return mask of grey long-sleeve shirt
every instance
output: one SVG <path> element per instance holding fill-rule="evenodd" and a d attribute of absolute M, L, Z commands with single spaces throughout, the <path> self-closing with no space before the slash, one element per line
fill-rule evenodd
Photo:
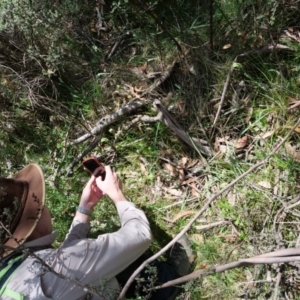
<path fill-rule="evenodd" d="M 128 266 L 143 253 L 149 247 L 151 240 L 151 234 L 148 221 L 144 213 L 128 201 L 117 202 L 116 206 L 121 222 L 121 227 L 117 232 L 101 235 L 96 239 L 88 239 L 87 235 L 90 229 L 90 224 L 78 221 L 75 217 L 63 244 L 57 249 L 48 249 L 34 252 L 40 257 L 54 270 L 65 277 L 78 280 L 82 285 L 96 287 L 100 296 L 93 296 L 92 300 L 109 299 L 116 299 L 119 292 L 119 286 L 115 276 Z M 25 300 L 38 300 L 51 299 L 70 300 L 83 299 L 88 292 L 69 281 L 61 278 L 51 272 L 46 272 L 37 259 L 31 256 L 29 256 L 16 271 L 6 287 L 12 290 L 25 295 Z M 26 244 L 29 247 L 47 245 L 51 244 L 54 240 L 56 235 L 52 234 Z M 3 300 L 12 300 L 8 297 L 4 296 Z"/>

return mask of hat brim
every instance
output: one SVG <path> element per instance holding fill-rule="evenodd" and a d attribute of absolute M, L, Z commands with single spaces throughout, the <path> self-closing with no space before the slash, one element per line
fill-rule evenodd
<path fill-rule="evenodd" d="M 20 244 L 24 243 L 31 234 L 35 228 L 41 216 L 44 207 L 45 201 L 45 182 L 43 173 L 41 169 L 38 165 L 33 163 L 28 165 L 25 167 L 15 175 L 15 179 L 26 181 L 28 184 L 28 193 L 27 198 L 21 218 L 14 232 L 12 234 L 14 235 L 4 245 L 10 248 L 17 248 Z"/>

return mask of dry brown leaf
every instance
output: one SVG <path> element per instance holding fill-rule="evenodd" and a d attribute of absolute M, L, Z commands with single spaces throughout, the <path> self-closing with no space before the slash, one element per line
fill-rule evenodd
<path fill-rule="evenodd" d="M 270 189 L 272 188 L 272 186 L 270 182 L 266 181 L 262 181 L 258 182 L 258 184 L 259 185 L 265 188 Z"/>
<path fill-rule="evenodd" d="M 177 171 L 176 167 L 168 163 L 164 163 L 163 166 L 166 171 L 167 171 L 173 176 L 177 175 L 178 171 Z"/>
<path fill-rule="evenodd" d="M 242 149 L 246 147 L 247 145 L 248 147 L 248 137 L 246 136 L 239 138 L 236 144 L 236 150 Z"/>
<path fill-rule="evenodd" d="M 191 161 L 190 159 L 186 167 L 187 168 L 191 168 L 199 164 L 201 164 L 201 160 L 197 159 L 192 159 Z"/>
<path fill-rule="evenodd" d="M 218 235 L 219 237 L 224 238 L 226 242 L 230 243 L 234 243 L 237 239 L 238 235 L 234 233 L 230 234 L 222 234 Z"/>
<path fill-rule="evenodd" d="M 292 110 L 300 106 L 300 100 L 298 99 L 296 99 L 289 97 L 290 105 L 288 109 L 288 110 Z"/>
<path fill-rule="evenodd" d="M 171 158 L 175 156 L 175 152 L 173 152 L 173 149 L 164 149 L 160 150 L 160 155 L 163 157 L 167 158 Z"/>
<path fill-rule="evenodd" d="M 191 183 L 195 182 L 195 179 L 192 177 L 191 177 L 186 180 L 182 182 L 182 185 L 193 184 Z"/>
<path fill-rule="evenodd" d="M 222 236 L 225 238 L 226 242 L 230 243 L 234 243 L 237 239 L 237 235 L 235 234 L 229 234 Z"/>
<path fill-rule="evenodd" d="M 300 128 L 298 127 L 294 129 L 295 132 L 300 133 Z M 290 129 L 293 127 L 291 126 L 284 126 L 281 128 Z"/>
<path fill-rule="evenodd" d="M 203 235 L 199 234 L 192 234 L 191 236 L 191 240 L 197 243 L 204 243 L 204 239 Z"/>
<path fill-rule="evenodd" d="M 213 108 L 214 112 L 217 112 L 219 108 L 220 104 L 220 101 L 216 103 L 213 105 Z"/>
<path fill-rule="evenodd" d="M 219 144 L 216 138 L 214 145 L 214 150 L 217 152 L 219 152 L 220 149 Z"/>
<path fill-rule="evenodd" d="M 251 119 L 253 112 L 253 108 L 254 107 L 250 106 L 247 108 L 245 122 L 248 123 L 249 123 L 250 119 Z"/>
<path fill-rule="evenodd" d="M 227 195 L 226 197 L 227 197 L 228 202 L 231 206 L 235 206 L 236 200 L 236 194 L 234 193 L 235 192 L 230 190 Z"/>
<path fill-rule="evenodd" d="M 172 223 L 174 223 L 181 218 L 187 216 L 194 214 L 195 214 L 195 211 L 189 210 L 187 211 L 183 211 L 175 215 L 173 219 L 172 218 Z"/>
<path fill-rule="evenodd" d="M 191 189 L 191 193 L 192 195 L 197 197 L 201 195 L 197 192 L 197 187 L 195 182 L 191 182 L 193 183 L 189 184 L 193 187 L 195 187 Z"/>
<path fill-rule="evenodd" d="M 164 190 L 165 191 L 171 195 L 178 197 L 183 195 L 181 194 L 184 193 L 180 190 L 172 188 L 163 188 Z"/>
<path fill-rule="evenodd" d="M 186 157 L 182 157 L 181 162 L 183 167 L 187 167 L 186 166 L 188 162 L 188 158 Z"/>
<path fill-rule="evenodd" d="M 255 137 L 258 139 L 265 139 L 271 136 L 277 131 L 280 129 L 284 128 L 285 129 L 290 129 L 293 127 L 291 126 L 284 126 L 280 127 L 275 130 L 268 131 L 263 133 L 261 133 L 257 136 Z M 295 132 L 300 133 L 300 128 L 298 127 L 294 129 Z"/>
<path fill-rule="evenodd" d="M 224 153 L 227 152 L 228 148 L 227 145 L 230 138 L 229 136 L 227 136 L 219 138 L 217 137 L 214 144 L 215 151 L 218 152 Z"/>
<path fill-rule="evenodd" d="M 142 163 L 140 163 L 140 168 L 142 172 L 144 175 L 148 175 L 148 172 L 144 164 Z"/>
<path fill-rule="evenodd" d="M 296 161 L 300 162 L 300 152 L 296 151 L 291 145 L 290 143 L 286 142 L 285 145 L 286 150 L 288 154 L 292 156 Z"/>
<path fill-rule="evenodd" d="M 256 137 L 260 139 L 265 139 L 271 136 L 275 133 L 275 130 L 271 130 L 273 131 L 269 131 L 262 133 L 261 133 Z"/>
<path fill-rule="evenodd" d="M 179 171 L 179 179 L 181 183 L 184 181 L 185 177 L 184 169 L 179 169 L 178 173 Z"/>
<path fill-rule="evenodd" d="M 145 72 L 147 69 L 147 64 L 142 65 L 137 67 L 141 72 Z"/>
<path fill-rule="evenodd" d="M 200 270 L 205 269 L 210 267 L 211 266 L 203 262 L 201 262 L 197 264 L 195 268 L 195 270 Z"/>

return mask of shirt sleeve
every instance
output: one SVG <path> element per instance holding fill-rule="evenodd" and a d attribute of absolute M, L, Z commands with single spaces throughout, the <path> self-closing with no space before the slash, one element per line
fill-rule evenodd
<path fill-rule="evenodd" d="M 100 235 L 94 243 L 101 249 L 99 258 L 102 260 L 101 272 L 103 277 L 110 278 L 117 275 L 146 251 L 151 242 L 151 233 L 149 223 L 143 211 L 136 208 L 134 204 L 127 201 L 119 201 L 116 206 L 121 222 L 121 228 L 116 232 Z"/>
<path fill-rule="evenodd" d="M 121 228 L 116 232 L 99 235 L 97 239 L 88 239 L 87 236 L 90 229 L 90 224 L 80 221 L 75 216 L 65 240 L 60 248 L 72 248 L 72 252 L 83 251 L 82 246 L 89 248 L 86 253 L 90 266 L 96 270 L 98 265 L 101 265 L 102 269 L 101 274 L 110 277 L 114 276 L 120 272 L 146 251 L 151 242 L 151 233 L 149 223 L 143 211 L 135 207 L 135 205 L 128 201 L 121 201 L 116 204 L 116 208 L 120 218 Z M 110 270 L 110 272 L 103 272 L 103 269 Z M 101 259 L 101 264 L 99 262 Z"/>
<path fill-rule="evenodd" d="M 102 286 L 106 288 L 108 283 L 115 282 L 117 291 L 118 287 L 115 277 L 117 275 L 144 253 L 151 243 L 151 235 L 149 223 L 143 211 L 136 208 L 134 204 L 127 201 L 121 201 L 116 204 L 117 211 L 120 217 L 121 227 L 118 231 L 101 235 L 94 239 L 85 238 L 81 239 L 80 237 L 86 235 L 86 230 L 90 229 L 87 223 L 82 223 L 75 219 L 73 222 L 64 244 L 57 250 L 57 254 L 52 262 L 52 266 L 56 272 L 67 277 L 76 278 L 81 284 L 85 285 Z M 42 277 L 45 289 L 51 288 L 52 299 L 76 299 L 84 293 L 81 289 L 52 274 L 49 272 Z"/>
<path fill-rule="evenodd" d="M 75 240 L 77 240 L 87 238 L 89 232 L 91 227 L 89 223 L 79 221 L 75 216 L 72 223 L 64 241 L 62 245 L 63 246 Z"/>
<path fill-rule="evenodd" d="M 90 239 L 86 237 L 90 229 L 90 224 L 81 222 L 75 218 L 73 221 L 64 243 L 58 249 L 47 249 L 36 252 L 54 271 L 62 276 L 58 276 L 52 272 L 45 272 L 43 267 L 35 257 L 29 256 L 20 267 L 20 271 L 16 272 L 8 286 L 16 292 L 27 294 L 26 299 L 52 299 L 56 300 L 63 299 L 78 299 L 86 295 L 86 290 L 69 280 L 63 278 L 73 279 L 79 282 L 81 286 L 93 285 L 99 293 L 99 297 L 93 297 L 93 299 L 116 299 L 115 295 L 119 294 L 119 286 L 115 276 L 121 272 L 134 261 L 149 247 L 151 240 L 151 235 L 149 223 L 144 213 L 128 201 L 119 201 L 116 206 L 121 222 L 121 228 L 116 232 L 100 235 L 95 239 Z"/>
<path fill-rule="evenodd" d="M 133 223 L 139 223 L 142 225 L 141 230 L 146 231 L 144 232 L 147 236 L 147 233 L 151 235 L 148 221 L 144 213 L 140 210 L 136 208 L 134 204 L 128 201 L 121 201 L 116 204 L 117 211 L 119 215 L 122 227 L 124 227 L 128 222 L 133 221 L 126 227 L 131 227 Z M 72 223 L 64 241 L 63 245 L 67 244 L 72 241 L 75 240 L 87 238 L 89 232 L 91 228 L 90 223 L 82 222 L 75 217 Z"/>

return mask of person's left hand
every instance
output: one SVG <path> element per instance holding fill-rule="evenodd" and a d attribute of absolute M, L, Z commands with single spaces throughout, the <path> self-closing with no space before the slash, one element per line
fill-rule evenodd
<path fill-rule="evenodd" d="M 80 206 L 89 210 L 92 210 L 94 207 L 104 195 L 102 191 L 98 188 L 96 183 L 96 179 L 92 174 L 92 176 L 84 188 L 82 193 L 80 202 L 79 206 Z"/>

